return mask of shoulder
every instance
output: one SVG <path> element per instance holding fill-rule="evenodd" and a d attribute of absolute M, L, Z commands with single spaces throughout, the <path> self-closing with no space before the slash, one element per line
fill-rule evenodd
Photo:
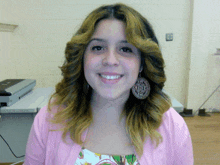
<path fill-rule="evenodd" d="M 56 124 L 51 123 L 49 120 L 53 118 L 55 112 L 57 112 L 58 108 L 59 107 L 55 107 L 51 108 L 51 109 L 53 113 L 50 113 L 48 111 L 48 105 L 45 105 L 45 106 L 41 108 L 35 117 L 29 134 L 29 143 L 33 144 L 34 143 L 39 143 L 39 144 L 42 148 L 47 144 L 47 140 L 50 134 L 50 130 L 57 130 L 57 129 L 61 128 L 61 126 Z M 55 138 L 55 135 L 54 137 L 51 138 Z M 56 131 L 54 132 L 57 133 Z"/>
<path fill-rule="evenodd" d="M 183 129 L 187 127 L 186 123 L 182 116 L 172 107 L 171 107 L 164 113 L 163 118 L 163 120 L 162 125 L 163 125 L 176 128 L 183 128 Z"/>
<path fill-rule="evenodd" d="M 49 112 L 48 105 L 48 104 L 44 106 L 39 110 L 34 119 L 31 130 L 31 135 L 35 135 L 42 139 L 43 142 L 46 143 L 45 140 L 47 139 L 49 132 L 49 130 L 52 130 L 61 128 L 60 125 L 54 124 L 49 121 L 53 118 L 53 117 L 58 111 L 59 110 L 59 106 L 55 106 L 51 107 L 51 112 Z"/>
<path fill-rule="evenodd" d="M 161 137 L 165 140 L 165 144 L 167 141 L 168 143 L 172 142 L 171 144 L 175 150 L 178 148 L 180 148 L 177 150 L 181 150 L 186 147 L 192 147 L 191 138 L 189 130 L 187 125 L 184 119 L 181 115 L 177 113 L 175 109 L 171 107 L 168 111 L 164 113 L 163 118 L 162 124 L 160 126 L 157 131 L 163 136 Z"/>
<path fill-rule="evenodd" d="M 141 157 L 141 162 L 148 162 L 148 164 L 164 164 L 193 165 L 193 159 L 192 144 L 190 134 L 187 125 L 184 120 L 182 116 L 179 115 L 173 107 L 171 107 L 163 114 L 161 126 L 157 129 L 157 131 L 162 136 L 162 140 L 160 144 L 155 149 L 155 144 L 151 139 L 146 141 L 144 145 L 144 155 L 142 159 Z"/>
<path fill-rule="evenodd" d="M 161 125 L 158 130 L 158 131 L 162 133 L 163 136 L 168 136 L 172 138 L 173 140 L 178 141 L 185 138 L 185 139 L 190 137 L 190 135 L 189 130 L 185 121 L 183 117 L 177 112 L 176 111 L 173 107 L 171 107 L 164 113 L 163 118 L 163 120 Z"/>
<path fill-rule="evenodd" d="M 48 121 L 53 118 L 53 117 L 59 110 L 60 109 L 59 106 L 55 106 L 51 107 L 51 111 L 49 111 L 48 105 L 46 105 L 40 109 L 35 117 L 34 122 L 33 124 L 38 126 L 39 127 L 52 127 L 53 124 Z M 63 108 L 63 106 L 60 107 Z"/>
<path fill-rule="evenodd" d="M 33 122 L 32 129 L 32 133 L 41 135 L 41 138 L 42 136 L 44 140 L 48 134 L 48 131 L 50 127 L 50 124 L 48 120 L 52 118 L 53 114 L 49 113 L 48 110 L 48 105 L 46 105 L 40 109 L 36 115 Z M 54 113 L 57 110 L 53 108 Z"/>
<path fill-rule="evenodd" d="M 168 111 L 164 113 L 163 120 L 163 121 L 160 128 L 159 129 L 162 135 L 172 147 L 173 152 L 175 157 L 174 162 L 177 163 L 185 165 L 185 164 L 189 165 L 193 164 L 193 152 L 192 141 L 189 130 L 186 123 L 184 119 L 181 115 L 177 113 L 175 109 L 171 107 Z"/>
<path fill-rule="evenodd" d="M 51 108 L 52 113 L 48 112 L 48 105 L 47 105 L 43 107 L 42 107 L 37 114 L 34 119 L 29 135 L 28 141 L 26 146 L 25 163 L 26 164 L 57 164 L 53 162 L 66 160 L 66 156 L 70 154 L 63 154 L 63 151 L 67 151 L 69 152 L 71 148 L 72 142 L 70 138 L 67 139 L 67 142 L 70 142 L 71 145 L 66 145 L 62 140 L 62 132 L 60 131 L 49 131 L 52 130 L 56 130 L 60 128 L 60 125 L 52 124 L 47 120 L 53 118 L 54 113 L 58 112 L 58 107 L 54 106 L 55 107 Z M 58 156 L 58 155 L 62 155 L 62 158 Z M 77 145 L 73 146 L 77 148 Z"/>
<path fill-rule="evenodd" d="M 177 112 L 176 111 L 173 107 L 170 107 L 164 114 L 164 116 L 172 118 L 174 118 L 174 120 L 177 119 L 184 120 L 182 116 Z"/>
<path fill-rule="evenodd" d="M 171 133 L 176 137 L 174 138 L 179 138 L 181 139 L 190 137 L 190 135 L 188 127 L 183 117 L 178 113 L 177 113 L 175 109 L 171 107 L 168 111 L 164 113 L 163 120 L 162 126 L 163 125 L 170 128 Z"/>

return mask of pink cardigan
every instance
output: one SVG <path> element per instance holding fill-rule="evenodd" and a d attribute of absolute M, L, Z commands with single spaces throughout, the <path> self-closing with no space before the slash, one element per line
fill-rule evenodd
<path fill-rule="evenodd" d="M 38 113 L 35 118 L 30 132 L 26 148 L 26 153 L 24 163 L 23 165 L 73 165 L 75 162 L 81 150 L 81 146 L 73 142 L 70 138 L 69 133 L 66 140 L 69 143 L 67 144 L 62 141 L 62 132 L 59 131 L 49 132 L 48 129 L 57 128 L 57 126 L 50 124 L 45 119 L 53 116 L 47 112 L 47 106 L 44 106 Z M 171 107 L 166 113 L 164 113 L 162 125 L 157 129 L 163 137 L 163 142 L 155 149 L 150 138 L 147 138 L 143 148 L 143 154 L 141 158 L 137 157 L 140 165 L 193 165 L 194 161 L 193 155 L 193 151 L 191 137 L 188 128 L 183 118 Z M 84 142 L 88 129 L 81 135 Z M 53 108 L 54 112 L 58 108 Z"/>

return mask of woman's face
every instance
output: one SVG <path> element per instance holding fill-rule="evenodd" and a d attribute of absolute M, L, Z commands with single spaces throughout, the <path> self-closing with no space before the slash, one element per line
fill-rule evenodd
<path fill-rule="evenodd" d="M 85 77 L 88 83 L 98 95 L 104 98 L 112 100 L 120 97 L 124 97 L 129 96 L 130 90 L 135 83 L 137 79 L 140 70 L 141 60 L 141 56 L 139 51 L 137 48 L 126 41 L 125 28 L 125 24 L 121 21 L 114 19 L 106 19 L 99 22 L 93 35 L 85 51 L 84 58 L 84 71 Z"/>

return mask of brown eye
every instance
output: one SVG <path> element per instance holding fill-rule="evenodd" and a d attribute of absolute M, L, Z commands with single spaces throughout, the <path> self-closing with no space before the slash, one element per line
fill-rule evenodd
<path fill-rule="evenodd" d="M 123 50 L 121 51 L 128 53 L 132 53 L 132 49 L 128 47 L 124 47 L 120 49 Z"/>
<path fill-rule="evenodd" d="M 103 49 L 103 47 L 99 46 L 95 46 L 91 48 L 93 51 L 99 51 Z"/>

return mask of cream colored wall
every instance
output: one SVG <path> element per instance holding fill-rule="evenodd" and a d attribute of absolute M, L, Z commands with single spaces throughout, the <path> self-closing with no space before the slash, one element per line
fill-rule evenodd
<path fill-rule="evenodd" d="M 206 81 L 206 85 L 205 89 L 207 89 L 207 92 L 205 92 L 205 98 L 208 98 L 212 93 L 220 84 L 220 56 L 216 56 L 212 55 L 217 52 L 216 48 L 220 49 L 220 2 L 219 0 L 215 0 L 211 3 L 210 10 L 210 22 L 209 39 L 208 44 L 209 42 L 208 49 L 208 53 L 209 57 L 207 70 L 206 74 L 207 76 Z M 220 88 L 218 88 L 218 89 L 207 102 L 204 106 L 204 108 L 211 109 L 216 109 L 220 110 Z"/>
<path fill-rule="evenodd" d="M 220 84 L 220 58 L 216 56 L 213 56 L 216 51 L 216 48 L 220 48 L 220 9 L 219 11 L 220 5 L 220 0 L 213 0 L 209 1 L 203 0 L 194 0 L 193 20 L 192 29 L 191 57 L 190 66 L 188 92 L 187 107 L 192 109 L 197 110 Z M 202 108 L 209 110 L 213 108 L 220 109 L 220 88 L 208 101 Z"/>
<path fill-rule="evenodd" d="M 0 0 L 0 9 L 1 13 L 0 22 L 12 22 L 19 25 L 17 29 L 12 33 L 0 32 L 1 51 L 0 49 L 0 81 L 11 78 L 37 79 L 37 83 L 36 88 L 54 86 L 61 78 L 61 72 L 58 67 L 62 65 L 64 58 L 64 52 L 66 44 L 79 27 L 84 18 L 94 9 L 103 4 L 111 4 L 117 2 L 121 2 L 129 5 L 138 11 L 150 21 L 154 28 L 160 43 L 166 64 L 166 69 L 167 81 L 164 88 L 185 106 L 194 107 L 194 104 L 187 104 L 191 97 L 186 97 L 187 92 L 190 58 L 191 35 L 192 31 L 191 14 L 191 8 L 193 1 L 185 0 L 168 0 L 164 1 L 160 0 L 124 0 L 120 1 L 112 0 L 93 1 L 83 0 L 78 1 L 74 0 L 59 0 L 53 1 L 49 0 L 45 1 L 41 0 L 35 1 L 24 0 L 10 1 L 6 1 Z M 174 33 L 174 40 L 170 42 L 165 42 L 165 33 Z M 200 58 L 194 63 L 200 63 L 204 60 Z M 197 93 L 201 89 L 196 89 Z"/>

